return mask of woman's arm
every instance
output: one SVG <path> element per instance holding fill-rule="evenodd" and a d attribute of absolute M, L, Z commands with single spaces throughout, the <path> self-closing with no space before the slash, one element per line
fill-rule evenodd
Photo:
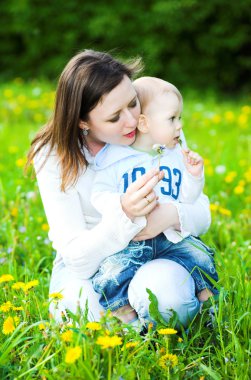
<path fill-rule="evenodd" d="M 88 229 L 85 213 L 89 215 L 88 211 L 83 212 L 82 207 L 84 201 L 84 208 L 93 212 L 90 201 L 91 188 L 94 174 L 91 170 L 87 170 L 79 179 L 77 185 L 64 192 L 60 191 L 61 176 L 56 156 L 51 154 L 40 170 L 39 169 L 45 157 L 44 155 L 38 154 L 34 161 L 35 168 L 37 173 L 37 179 L 42 200 L 50 229 L 49 236 L 53 246 L 62 257 L 65 264 L 78 278 L 86 279 L 92 276 L 97 270 L 102 260 L 107 257 L 125 248 L 129 242 L 146 224 L 146 219 L 138 214 L 139 218 L 133 218 L 133 221 L 125 214 L 124 209 L 131 213 L 131 208 L 136 207 L 138 211 L 141 207 L 137 207 L 137 203 L 141 202 L 143 210 L 147 204 L 146 200 L 142 201 L 144 184 L 148 184 L 149 180 L 155 176 L 152 187 L 157 183 L 158 179 L 155 172 L 146 174 L 139 185 L 141 197 L 133 192 L 124 199 L 122 207 L 119 193 L 115 198 L 112 205 L 104 214 L 101 221 L 91 229 Z M 84 200 L 80 200 L 84 195 Z"/>
<path fill-rule="evenodd" d="M 77 186 L 72 187 L 64 193 L 60 189 L 61 180 L 59 167 L 57 163 L 56 156 L 50 155 L 43 167 L 39 170 L 45 156 L 40 154 L 34 161 L 37 177 L 40 192 L 48 222 L 50 227 L 49 236 L 53 246 L 62 257 L 65 264 L 78 277 L 84 279 L 91 277 L 96 271 L 104 258 L 117 252 L 126 247 L 129 242 L 146 224 L 145 217 L 134 223 L 126 216 L 122 209 L 120 201 L 120 196 L 118 195 L 109 214 L 105 215 L 99 223 L 91 229 L 87 226 L 85 213 L 82 209 L 84 201 L 84 208 L 93 212 L 88 196 L 91 192 L 90 188 L 93 180 L 93 171 L 87 170 L 80 178 Z M 81 191 L 85 197 L 84 200 L 80 201 Z"/>

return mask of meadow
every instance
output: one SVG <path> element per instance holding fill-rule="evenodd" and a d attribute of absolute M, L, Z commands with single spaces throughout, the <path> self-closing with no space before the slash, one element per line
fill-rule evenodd
<path fill-rule="evenodd" d="M 143 335 L 123 326 L 108 314 L 102 316 L 99 322 L 88 321 L 86 312 L 79 312 L 59 325 L 49 318 L 48 311 L 49 302 L 58 302 L 61 294 L 48 295 L 49 278 L 55 253 L 47 236 L 49 228 L 44 213 L 35 179 L 23 172 L 30 141 L 40 127 L 51 116 L 54 97 L 54 87 L 51 83 L 35 81 L 26 83 L 20 78 L 0 86 L 0 200 L 1 204 L 0 213 L 1 222 L 0 235 L 0 379 L 39 379 L 43 380 L 72 379 L 116 379 L 121 380 L 146 379 L 228 379 L 243 380 L 251 378 L 250 364 L 251 341 L 250 330 L 251 312 L 250 307 L 251 291 L 250 280 L 251 274 L 250 207 L 251 195 L 250 191 L 251 177 L 250 159 L 251 145 L 250 133 L 251 117 L 250 97 L 229 99 L 209 93 L 185 91 L 183 121 L 185 134 L 190 148 L 198 151 L 205 158 L 206 186 L 205 191 L 211 200 L 212 226 L 202 239 L 216 250 L 216 261 L 220 279 L 217 285 L 220 292 L 217 309 L 214 300 L 215 318 L 213 328 L 207 326 L 210 301 L 204 311 L 193 320 L 188 331 L 175 331 L 175 319 L 166 324 L 160 319 L 155 330 L 150 324 L 147 332 Z M 153 314 L 159 319 L 153 299 Z"/>

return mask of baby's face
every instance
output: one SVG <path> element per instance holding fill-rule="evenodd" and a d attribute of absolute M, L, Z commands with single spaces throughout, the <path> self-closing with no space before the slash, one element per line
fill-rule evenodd
<path fill-rule="evenodd" d="M 164 145 L 168 148 L 174 148 L 178 144 L 182 127 L 181 118 L 182 106 L 180 101 L 177 96 L 174 92 L 168 92 L 159 95 L 153 99 L 152 104 L 148 105 L 145 115 L 147 118 L 149 130 L 149 134 L 150 134 L 154 144 L 159 144 Z"/>

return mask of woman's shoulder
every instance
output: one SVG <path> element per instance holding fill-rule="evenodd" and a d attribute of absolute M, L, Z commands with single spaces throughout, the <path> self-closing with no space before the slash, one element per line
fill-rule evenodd
<path fill-rule="evenodd" d="M 34 157 L 33 162 L 36 173 L 44 169 L 44 170 L 53 169 L 53 168 L 58 170 L 58 157 L 55 149 L 51 149 L 49 145 L 45 145 L 38 150 L 38 146 L 35 146 L 35 152 L 37 149 L 37 151 Z"/>
<path fill-rule="evenodd" d="M 43 146 L 35 156 L 33 161 L 37 179 L 39 183 L 43 182 L 43 185 L 48 184 L 54 188 L 55 186 L 60 190 L 62 178 L 61 168 L 58 155 L 57 154 L 56 149 L 51 149 L 47 146 Z M 83 168 L 79 173 L 75 182 L 68 187 L 66 193 L 71 193 L 72 191 L 76 191 L 82 193 L 86 188 L 90 186 L 94 178 L 95 172 L 88 166 Z"/>

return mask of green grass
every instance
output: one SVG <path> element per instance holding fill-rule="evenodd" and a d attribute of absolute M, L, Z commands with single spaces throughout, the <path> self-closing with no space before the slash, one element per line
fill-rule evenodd
<path fill-rule="evenodd" d="M 190 148 L 197 150 L 205 158 L 206 178 L 206 191 L 212 203 L 212 225 L 209 232 L 203 237 L 204 241 L 217 249 L 216 260 L 220 279 L 219 283 L 220 295 L 214 330 L 204 327 L 208 317 L 206 312 L 196 318 L 191 325 L 188 334 L 163 335 L 150 329 L 144 337 L 131 330 L 125 332 L 120 324 L 108 315 L 103 316 L 95 331 L 88 323 L 86 315 L 80 312 L 71 316 L 71 325 L 67 320 L 59 326 L 50 320 L 48 314 L 48 287 L 54 253 L 47 236 L 48 228 L 35 179 L 24 177 L 23 168 L 30 141 L 40 126 L 50 117 L 54 95 L 51 83 L 23 83 L 20 78 L 10 83 L 0 85 L 1 98 L 0 123 L 0 216 L 1 220 L 0 239 L 0 289 L 1 293 L 0 314 L 0 379 L 130 379 L 228 379 L 243 380 L 251 378 L 250 369 L 250 301 L 251 297 L 250 274 L 251 261 L 250 256 L 250 193 L 251 171 L 248 165 L 250 161 L 250 126 L 251 114 L 250 99 L 217 100 L 213 95 L 198 94 L 187 91 L 184 97 L 184 129 Z M 97 343 L 100 336 L 118 338 L 113 348 L 103 348 Z M 78 347 L 74 363 L 67 363 L 67 350 Z M 18 289 L 13 289 L 12 285 L 17 282 L 27 283 Z M 3 274 L 11 274 L 14 280 L 4 281 Z M 176 355 L 168 360 L 166 353 Z M 19 317 L 12 329 L 14 317 Z M 176 321 L 172 321 L 168 327 L 173 327 Z M 68 341 L 63 333 L 68 331 Z M 39 284 L 30 282 L 37 279 Z M 159 325 L 157 330 L 164 326 Z"/>

